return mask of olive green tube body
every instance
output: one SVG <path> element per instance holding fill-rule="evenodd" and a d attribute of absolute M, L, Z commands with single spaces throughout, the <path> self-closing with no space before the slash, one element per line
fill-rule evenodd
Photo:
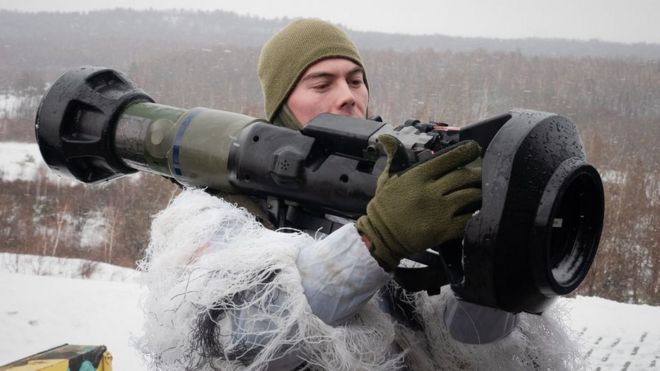
<path fill-rule="evenodd" d="M 235 143 L 241 130 L 253 123 L 264 121 L 248 116 L 230 112 L 201 108 L 187 110 L 155 103 L 135 103 L 124 110 L 117 121 L 114 140 L 114 147 L 117 154 L 129 167 L 158 174 L 175 179 L 180 183 L 189 186 L 207 187 L 212 190 L 231 193 L 235 191 L 229 183 L 228 165 L 230 149 Z"/>

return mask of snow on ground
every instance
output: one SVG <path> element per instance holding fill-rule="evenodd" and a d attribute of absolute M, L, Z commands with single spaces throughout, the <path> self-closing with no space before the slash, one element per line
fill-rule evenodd
<path fill-rule="evenodd" d="M 11 273 L 17 273 L 29 275 L 54 276 L 65 278 L 86 279 L 123 282 L 134 283 L 139 283 L 139 274 L 136 270 L 99 262 L 93 262 L 81 259 L 61 258 L 45 256 L 15 254 L 9 253 L 0 253 L 0 272 Z"/>
<path fill-rule="evenodd" d="M 63 178 L 52 171 L 48 171 L 45 163 L 43 159 L 36 143 L 4 142 L 0 142 L 0 180 L 4 182 L 25 181 L 35 181 L 41 176 L 45 176 L 49 182 L 72 186 L 80 183 L 70 179 Z"/>
<path fill-rule="evenodd" d="M 27 100 L 27 97 L 19 96 L 14 94 L 6 93 L 0 93 L 0 118 L 5 117 L 14 117 L 19 108 L 23 102 Z"/>
<path fill-rule="evenodd" d="M 89 279 L 81 279 L 81 264 L 87 264 L 82 260 L 0 254 L 0 358 L 0 366 L 31 354 L 65 343 L 75 344 L 106 345 L 114 358 L 113 363 L 115 370 L 146 370 L 139 353 L 133 346 L 133 340 L 141 334 L 142 314 L 139 304 L 143 290 L 138 283 L 139 273 L 132 270 L 99 263 Z M 558 304 L 566 311 L 568 324 L 579 338 L 583 353 L 590 364 L 589 370 L 660 370 L 660 307 L 625 304 L 594 297 L 578 297 L 574 299 L 560 299 Z"/>
<path fill-rule="evenodd" d="M 43 177 L 45 177 L 49 183 L 58 184 L 65 186 L 72 186 L 84 184 L 71 178 L 61 176 L 57 173 L 49 169 L 43 159 L 37 144 L 35 143 L 13 142 L 0 142 L 0 182 L 29 181 L 35 181 Z M 126 175 L 131 181 L 138 181 L 142 175 L 139 172 L 134 174 Z"/>
<path fill-rule="evenodd" d="M 583 353 L 588 360 L 593 370 L 660 370 L 660 307 L 625 304 L 595 297 L 578 297 L 574 299 L 563 299 L 562 303 L 566 306 L 568 313 L 569 326 L 580 336 Z"/>
<path fill-rule="evenodd" d="M 43 162 L 36 143 L 28 143 L 4 142 L 0 147 L 0 179 L 7 182 L 18 181 L 27 181 L 34 180 Z"/>
<path fill-rule="evenodd" d="M 142 323 L 141 311 L 138 305 L 141 289 L 137 283 L 76 279 L 53 276 L 40 276 L 17 273 L 9 273 L 0 269 L 0 333 L 0 365 L 8 363 L 24 357 L 62 344 L 105 345 L 114 357 L 113 364 L 115 370 L 145 370 L 140 354 L 134 347 L 132 343 L 134 337 L 140 334 Z"/>

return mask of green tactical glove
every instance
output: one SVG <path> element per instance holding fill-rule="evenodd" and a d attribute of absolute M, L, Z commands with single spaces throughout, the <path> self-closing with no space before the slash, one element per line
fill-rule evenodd
<path fill-rule="evenodd" d="M 375 194 L 367 207 L 367 213 L 357 220 L 357 230 L 371 241 L 371 253 L 385 270 L 390 271 L 397 267 L 401 259 L 462 236 L 467 221 L 480 205 L 481 197 L 481 167 L 469 164 L 479 158 L 480 146 L 474 141 L 461 142 L 442 151 L 430 159 L 412 166 L 398 173 L 390 172 L 393 160 L 399 155 L 397 151 L 404 151 L 402 144 L 394 136 L 384 135 L 379 137 L 389 160 L 384 171 L 379 177 Z"/>

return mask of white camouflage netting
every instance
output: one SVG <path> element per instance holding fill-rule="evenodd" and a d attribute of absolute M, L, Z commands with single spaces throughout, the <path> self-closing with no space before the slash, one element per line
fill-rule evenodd
<path fill-rule="evenodd" d="M 141 266 L 149 293 L 144 301 L 145 331 L 139 345 L 154 368 L 166 370 L 197 369 L 267 369 L 270 362 L 273 369 L 286 358 L 298 357 L 306 361 L 312 369 L 345 370 L 393 370 L 406 365 L 413 370 L 459 369 L 508 370 L 548 370 L 577 369 L 581 366 L 577 350 L 561 321 L 561 308 L 553 308 L 542 316 L 521 314 L 516 329 L 506 338 L 488 345 L 465 345 L 450 338 L 442 319 L 446 295 L 429 297 L 425 294 L 416 294 L 417 307 L 425 328 L 424 333 L 405 328 L 381 310 L 376 296 L 348 323 L 333 328 L 313 315 L 304 295 L 296 259 L 300 247 L 315 243 L 313 237 L 300 233 L 279 233 L 264 228 L 246 211 L 198 190 L 186 190 L 169 207 L 158 214 L 152 226 L 150 246 Z M 242 323 L 239 328 L 231 324 Z"/>

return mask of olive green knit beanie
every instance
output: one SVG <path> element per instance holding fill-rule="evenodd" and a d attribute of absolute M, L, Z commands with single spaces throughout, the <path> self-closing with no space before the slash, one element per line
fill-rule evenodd
<path fill-rule="evenodd" d="M 301 76 L 307 68 L 319 60 L 334 57 L 340 57 L 349 59 L 364 68 L 361 57 L 356 46 L 342 30 L 330 23 L 316 19 L 301 19 L 292 22 L 272 37 L 262 48 L 258 64 L 258 73 L 261 83 L 264 100 L 266 118 L 271 121 Z"/>

